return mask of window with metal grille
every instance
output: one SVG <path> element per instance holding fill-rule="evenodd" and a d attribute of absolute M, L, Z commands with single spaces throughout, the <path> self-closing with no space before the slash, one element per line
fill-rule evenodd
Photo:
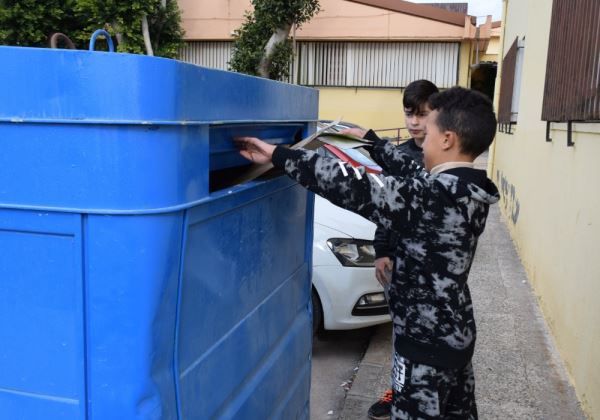
<path fill-rule="evenodd" d="M 179 55 L 181 60 L 187 62 L 201 66 L 206 67 L 224 70 L 229 70 L 229 64 L 233 48 L 233 42 L 227 41 L 192 41 L 186 43 L 180 50 Z"/>
<path fill-rule="evenodd" d="M 600 2 L 585 0 L 554 0 L 553 4 L 542 112 L 542 120 L 550 122 L 595 121 L 600 120 L 600 18 Z"/>
<path fill-rule="evenodd" d="M 302 42 L 298 51 L 299 57 L 298 82 L 303 85 L 316 86 L 386 87 L 404 87 L 414 80 L 426 78 L 442 88 L 454 86 L 458 80 L 459 43 L 409 42 Z"/>
<path fill-rule="evenodd" d="M 414 80 L 428 79 L 441 88 L 448 88 L 458 84 L 459 44 L 448 42 L 296 42 L 296 51 L 290 71 L 290 82 L 311 86 L 365 87 L 398 88 L 404 87 Z M 222 69 L 228 69 L 233 42 L 188 42 L 179 54 L 182 60 L 203 66 Z"/>
<path fill-rule="evenodd" d="M 500 126 L 500 131 L 510 133 L 512 124 L 516 124 L 519 110 L 519 104 L 524 48 L 523 41 L 517 37 L 509 49 L 504 58 L 502 64 L 498 116 L 498 122 Z"/>
<path fill-rule="evenodd" d="M 225 70 L 230 70 L 229 64 L 233 51 L 233 41 L 187 41 L 179 52 L 179 60 L 204 67 Z M 286 82 L 292 82 L 296 66 L 295 60 L 293 60 L 290 66 L 290 77 L 284 80 Z"/>

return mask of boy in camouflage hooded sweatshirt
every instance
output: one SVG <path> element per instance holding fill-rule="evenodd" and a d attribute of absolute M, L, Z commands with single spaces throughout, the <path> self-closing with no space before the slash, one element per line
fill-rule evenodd
<path fill-rule="evenodd" d="M 467 279 L 479 238 L 485 226 L 489 205 L 499 201 L 498 190 L 483 170 L 474 169 L 473 160 L 488 148 L 495 134 L 496 121 L 491 102 L 481 93 L 456 87 L 430 97 L 431 112 L 428 118 L 423 146 L 425 170 L 418 166 L 408 157 L 370 131 L 365 137 L 374 141 L 371 157 L 391 176 L 375 175 L 313 152 L 270 145 L 255 138 L 236 138 L 243 156 L 257 163 L 273 162 L 297 182 L 341 207 L 357 213 L 391 231 L 401 232 L 394 254 L 394 269 L 389 293 L 395 336 L 395 352 L 392 376 L 393 392 L 392 418 L 397 419 L 477 419 L 477 412 L 474 395 L 474 377 L 471 363 L 476 334 L 473 310 Z"/>

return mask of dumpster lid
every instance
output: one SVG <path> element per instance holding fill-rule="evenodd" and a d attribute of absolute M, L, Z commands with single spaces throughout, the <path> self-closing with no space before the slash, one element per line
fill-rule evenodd
<path fill-rule="evenodd" d="M 0 47 L 0 78 L 6 82 L 0 93 L 0 121 L 22 122 L 95 123 L 122 124 L 201 124 L 209 122 L 272 121 L 305 121 L 317 119 L 318 90 L 220 70 L 209 69 L 171 59 L 130 54 L 18 47 Z"/>

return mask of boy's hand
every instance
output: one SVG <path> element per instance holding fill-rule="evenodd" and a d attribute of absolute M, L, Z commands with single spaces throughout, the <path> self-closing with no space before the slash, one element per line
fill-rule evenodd
<path fill-rule="evenodd" d="M 390 284 L 392 275 L 393 263 L 389 257 L 383 257 L 375 260 L 376 277 L 379 282 L 384 288 Z"/>
<path fill-rule="evenodd" d="M 364 130 L 359 128 L 348 128 L 340 131 L 340 134 L 352 135 L 359 138 L 364 138 L 364 137 L 368 130 Z"/>
<path fill-rule="evenodd" d="M 234 137 L 234 142 L 240 150 L 240 154 L 245 158 L 257 164 L 266 164 L 271 162 L 273 153 L 276 147 L 254 137 Z"/>

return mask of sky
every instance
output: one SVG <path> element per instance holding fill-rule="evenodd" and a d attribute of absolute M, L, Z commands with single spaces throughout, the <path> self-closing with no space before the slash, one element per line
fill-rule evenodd
<path fill-rule="evenodd" d="M 478 23 L 481 23 L 485 21 L 485 16 L 491 14 L 493 17 L 493 21 L 501 20 L 502 6 L 502 0 L 409 0 L 415 3 L 447 2 L 450 3 L 462 3 L 467 2 L 469 3 L 468 14 L 474 16 L 478 16 Z"/>

